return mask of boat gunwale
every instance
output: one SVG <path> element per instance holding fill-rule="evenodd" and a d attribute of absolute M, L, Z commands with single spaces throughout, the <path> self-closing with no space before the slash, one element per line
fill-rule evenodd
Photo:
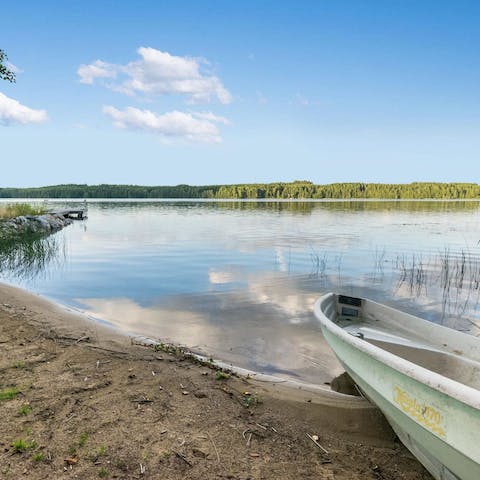
<path fill-rule="evenodd" d="M 334 335 L 364 353 L 372 357 L 376 360 L 413 379 L 423 384 L 475 409 L 480 409 L 480 391 L 474 388 L 444 376 L 396 355 L 355 336 L 352 335 L 334 323 L 322 310 L 322 304 L 336 294 L 330 292 L 317 299 L 314 305 L 314 312 L 317 319 L 322 325 Z M 361 299 L 372 304 L 381 305 L 376 302 L 363 298 Z M 428 322 L 419 317 L 413 316 L 421 322 Z M 437 327 L 439 325 L 431 324 Z"/>

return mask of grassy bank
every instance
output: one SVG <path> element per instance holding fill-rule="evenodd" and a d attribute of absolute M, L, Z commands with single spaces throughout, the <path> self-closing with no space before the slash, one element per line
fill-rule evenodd
<path fill-rule="evenodd" d="M 13 203 L 11 204 L 0 205 L 0 219 L 5 220 L 13 218 L 20 216 L 29 215 L 40 215 L 46 213 L 46 208 L 43 206 L 37 206 L 26 203 Z"/>

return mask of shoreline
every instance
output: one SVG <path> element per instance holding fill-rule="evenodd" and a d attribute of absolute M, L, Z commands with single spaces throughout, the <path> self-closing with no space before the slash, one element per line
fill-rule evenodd
<path fill-rule="evenodd" d="M 387 478 L 394 480 L 426 480 L 431 478 L 419 463 L 394 437 L 390 428 L 378 410 L 360 398 L 353 403 L 334 400 L 306 391 L 231 375 L 225 378 L 209 367 L 179 353 L 174 354 L 135 344 L 126 336 L 35 295 L 0 283 L 0 392 L 11 391 L 13 397 L 0 400 L 0 409 L 3 434 L 0 440 L 0 476 L 7 479 L 27 475 L 33 479 L 58 478 L 61 474 L 79 478 L 226 479 L 324 479 L 357 480 Z M 307 435 L 318 435 L 318 442 L 328 453 L 323 452 Z"/>
<path fill-rule="evenodd" d="M 123 331 L 107 321 L 93 317 L 80 310 L 44 296 L 10 284 L 0 282 L 0 300 L 5 292 L 17 304 L 29 303 L 29 308 L 41 316 L 47 313 L 51 316 L 46 322 L 41 322 L 42 327 L 53 328 L 59 331 L 66 328 L 66 334 L 71 336 L 80 335 L 78 338 L 95 336 L 98 343 L 111 343 L 120 348 L 125 348 L 131 345 L 136 345 L 151 348 L 161 344 L 168 350 L 176 350 L 184 356 L 195 362 L 208 364 L 210 368 L 238 376 L 255 384 L 260 384 L 272 394 L 278 393 L 282 398 L 293 399 L 313 394 L 317 395 L 317 403 L 321 404 L 342 406 L 347 408 L 370 409 L 376 408 L 366 400 L 358 396 L 347 395 L 333 390 L 327 385 L 309 383 L 262 373 L 236 366 L 229 362 L 207 356 L 192 350 L 187 346 L 168 343 L 163 343 L 159 340 L 134 332 Z"/>
<path fill-rule="evenodd" d="M 116 197 L 108 198 L 102 197 L 92 198 L 74 197 L 70 198 L 56 197 L 49 198 L 45 197 L 0 197 L 0 203 L 38 202 L 63 203 L 104 203 L 127 202 L 159 202 L 191 202 L 210 203 L 221 202 L 232 203 L 236 202 L 247 203 L 320 203 L 365 202 L 369 203 L 376 202 L 392 202 L 405 203 L 422 202 L 426 203 L 430 202 L 447 203 L 470 202 L 480 203 L 480 198 L 405 198 L 312 198 L 308 197 L 302 198 L 218 198 L 173 197 L 171 198 L 165 197 L 150 198 L 142 197 Z"/>

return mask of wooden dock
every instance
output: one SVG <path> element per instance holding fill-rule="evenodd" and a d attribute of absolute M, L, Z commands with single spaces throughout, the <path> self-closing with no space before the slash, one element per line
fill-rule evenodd
<path fill-rule="evenodd" d="M 67 210 L 57 211 L 52 213 L 60 214 L 66 218 L 67 218 L 75 220 L 83 220 L 87 218 L 85 209 L 69 209 Z"/>

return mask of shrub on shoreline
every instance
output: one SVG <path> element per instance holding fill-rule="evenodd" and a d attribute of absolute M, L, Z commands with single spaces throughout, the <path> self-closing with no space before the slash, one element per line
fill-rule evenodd
<path fill-rule="evenodd" d="M 45 206 L 36 206 L 26 203 L 13 203 L 11 204 L 0 205 L 0 218 L 5 220 L 13 218 L 20 216 L 31 215 L 41 215 L 47 212 Z"/>

